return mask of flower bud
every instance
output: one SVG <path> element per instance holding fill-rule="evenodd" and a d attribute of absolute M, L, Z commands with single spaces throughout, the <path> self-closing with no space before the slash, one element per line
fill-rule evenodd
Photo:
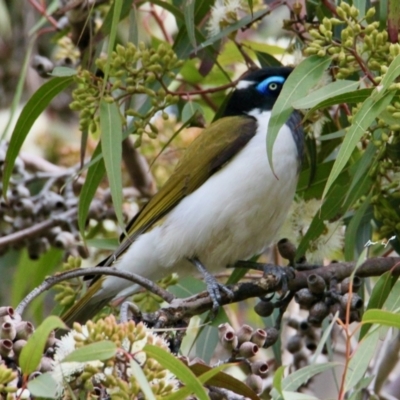
<path fill-rule="evenodd" d="M 239 348 L 239 355 L 245 358 L 250 358 L 254 356 L 258 353 L 259 349 L 259 348 L 255 343 L 249 341 L 242 343 Z"/>
<path fill-rule="evenodd" d="M 251 326 L 245 324 L 241 326 L 237 332 L 238 342 L 239 346 L 240 345 L 245 342 L 250 341 L 252 335 L 254 330 L 253 329 Z"/>
<path fill-rule="evenodd" d="M 248 375 L 245 381 L 245 384 L 249 387 L 258 395 L 262 393 L 263 389 L 263 382 L 261 377 L 255 374 L 251 374 L 249 375 Z"/>
<path fill-rule="evenodd" d="M 30 393 L 28 389 L 20 388 L 18 388 L 15 394 L 17 398 L 18 399 L 25 400 L 30 399 Z"/>
<path fill-rule="evenodd" d="M 258 329 L 253 332 L 253 333 L 250 340 L 258 346 L 260 347 L 264 347 L 263 346 L 267 337 L 265 330 L 259 329 Z"/>

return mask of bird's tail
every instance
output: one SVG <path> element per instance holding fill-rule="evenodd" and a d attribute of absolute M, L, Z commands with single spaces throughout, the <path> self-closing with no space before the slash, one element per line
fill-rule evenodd
<path fill-rule="evenodd" d="M 77 322 L 83 324 L 91 318 L 105 306 L 112 298 L 98 298 L 94 297 L 97 292 L 101 289 L 103 279 L 99 279 L 92 284 L 84 295 L 61 316 L 61 318 L 70 328 L 74 322 Z"/>

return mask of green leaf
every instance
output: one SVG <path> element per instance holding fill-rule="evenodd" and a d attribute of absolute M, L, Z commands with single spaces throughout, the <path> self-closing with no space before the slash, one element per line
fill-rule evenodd
<path fill-rule="evenodd" d="M 309 365 L 298 370 L 290 374 L 282 380 L 282 390 L 289 391 L 294 391 L 298 389 L 302 385 L 310 380 L 314 376 L 327 370 L 332 369 L 341 364 L 338 363 L 328 362 L 323 364 L 317 364 Z"/>
<path fill-rule="evenodd" d="M 318 109 L 330 107 L 335 105 L 342 104 L 347 103 L 345 104 L 359 103 L 365 101 L 373 93 L 373 89 L 369 88 L 361 89 L 343 94 L 338 95 L 327 99 L 316 105 L 307 112 L 304 118 L 307 119 L 311 115 Z"/>
<path fill-rule="evenodd" d="M 314 107 L 323 101 L 327 99 L 332 99 L 332 97 L 352 91 L 358 87 L 359 83 L 358 81 L 342 80 L 337 80 L 339 81 L 332 82 L 325 86 L 321 88 L 314 91 L 308 95 L 293 102 L 292 103 L 292 107 L 296 109 L 308 109 Z"/>
<path fill-rule="evenodd" d="M 86 223 L 90 205 L 94 197 L 98 187 L 105 174 L 105 169 L 104 160 L 102 156 L 102 151 L 101 144 L 100 142 L 93 153 L 91 161 L 92 165 L 88 169 L 85 181 L 81 189 L 79 198 L 78 211 L 78 224 L 81 235 L 85 238 L 85 231 Z M 95 162 L 92 162 L 96 159 L 99 159 Z"/>
<path fill-rule="evenodd" d="M 353 117 L 353 122 L 346 135 L 340 149 L 323 193 L 323 198 L 325 196 L 332 185 L 349 160 L 355 148 L 366 131 L 375 119 L 387 106 L 391 101 L 394 96 L 394 92 L 389 92 L 377 101 L 373 94 L 364 102 L 359 110 Z"/>
<path fill-rule="evenodd" d="M 47 373 L 42 374 L 32 380 L 28 381 L 27 386 L 30 393 L 37 398 L 44 398 L 42 399 L 49 398 L 54 399 L 59 398 L 58 388 L 58 384 L 52 376 L 48 371 Z"/>
<path fill-rule="evenodd" d="M 317 400 L 319 399 L 314 396 L 312 396 L 308 394 L 303 393 L 291 392 L 287 391 L 283 391 L 283 399 L 286 400 Z"/>
<path fill-rule="evenodd" d="M 131 371 L 132 369 L 132 374 L 135 378 L 137 382 L 143 393 L 145 399 L 152 400 L 156 400 L 156 398 L 146 377 L 142 369 L 139 365 L 135 360 L 131 360 L 130 365 Z"/>
<path fill-rule="evenodd" d="M 275 372 L 273 378 L 273 388 L 278 391 L 278 392 L 282 397 L 283 393 L 283 377 L 285 369 L 285 367 L 284 366 L 280 366 Z"/>
<path fill-rule="evenodd" d="M 190 389 L 190 393 L 194 394 L 201 400 L 207 400 L 209 399 L 204 387 L 189 368 L 176 358 L 170 353 L 156 346 L 147 344 L 144 349 L 148 356 L 153 358 L 161 364 L 165 368 L 177 377 L 185 385 Z"/>
<path fill-rule="evenodd" d="M 366 311 L 373 309 L 381 309 L 385 303 L 392 289 L 396 283 L 398 279 L 397 275 L 393 275 L 391 271 L 387 271 L 382 275 L 379 278 L 374 287 L 369 300 Z M 364 323 L 361 328 L 360 333 L 360 340 L 366 335 L 370 328 L 371 324 Z"/>
<path fill-rule="evenodd" d="M 336 326 L 337 320 L 336 316 L 333 317 L 332 320 L 323 332 L 323 334 L 320 340 L 319 340 L 317 348 L 313 354 L 311 361 L 311 364 L 315 364 L 317 359 L 322 353 L 322 351 L 327 341 L 330 340 L 333 327 Z M 295 388 L 290 388 L 290 390 L 295 390 L 299 387 Z"/>
<path fill-rule="evenodd" d="M 97 360 L 102 361 L 108 360 L 114 356 L 117 350 L 117 345 L 113 342 L 108 340 L 105 340 L 93 343 L 92 343 L 76 349 L 62 360 L 62 362 L 88 362 Z"/>
<path fill-rule="evenodd" d="M 371 360 L 375 353 L 376 347 L 379 340 L 379 330 L 375 330 L 374 332 L 363 339 L 359 345 L 355 353 L 351 357 L 348 368 L 345 380 L 345 392 L 355 387 L 363 377 L 369 366 Z"/>
<path fill-rule="evenodd" d="M 400 314 L 388 311 L 376 309 L 368 309 L 364 314 L 362 320 L 362 324 L 378 324 L 392 327 L 400 329 Z"/>
<path fill-rule="evenodd" d="M 250 25 L 254 21 L 261 18 L 269 13 L 269 10 L 262 9 L 256 12 L 251 15 L 251 14 L 245 16 L 237 22 L 231 25 L 224 29 L 216 35 L 205 41 L 198 46 L 193 52 L 197 52 L 205 48 L 226 37 L 233 32 L 237 31 L 245 26 Z"/>
<path fill-rule="evenodd" d="M 45 345 L 49 335 L 53 330 L 58 328 L 67 329 L 66 325 L 64 323 L 59 317 L 53 316 L 48 316 L 31 336 L 22 350 L 19 359 L 19 365 L 21 368 L 24 375 L 28 375 L 35 371 L 39 365 L 44 352 Z"/>
<path fill-rule="evenodd" d="M 125 227 L 122 211 L 122 178 L 121 174 L 122 152 L 122 126 L 120 113 L 116 103 L 108 103 L 102 100 L 99 107 L 100 113 L 101 140 L 104 163 L 107 173 L 112 199 L 118 222 L 121 227 Z"/>
<path fill-rule="evenodd" d="M 77 74 L 77 71 L 74 69 L 67 67 L 62 66 L 58 66 L 54 68 L 50 75 L 56 77 L 69 77 L 73 76 Z"/>
<path fill-rule="evenodd" d="M 396 78 L 400 75 L 400 55 L 398 55 L 390 64 L 387 71 L 384 76 L 379 86 L 379 88 L 378 95 L 382 96 L 392 83 L 394 83 Z"/>
<path fill-rule="evenodd" d="M 33 124 L 39 116 L 46 108 L 52 99 L 58 94 L 70 86 L 73 81 L 73 77 L 57 77 L 48 81 L 37 90 L 28 101 L 24 107 L 19 117 L 11 137 L 6 156 L 3 174 L 3 193 L 7 192 L 9 180 L 11 176 L 15 161 L 26 138 Z"/>
<path fill-rule="evenodd" d="M 319 81 L 331 61 L 329 57 L 325 57 L 321 58 L 316 56 L 312 56 L 307 58 L 299 64 L 289 76 L 285 83 L 279 96 L 273 107 L 268 127 L 267 144 L 267 153 L 270 166 L 273 170 L 273 161 L 272 156 L 273 146 L 280 129 L 286 122 L 293 111 L 292 103 L 301 98 Z"/>
<path fill-rule="evenodd" d="M 196 47 L 195 26 L 194 22 L 194 18 L 195 0 L 186 0 L 184 6 L 184 16 L 186 27 L 187 32 L 189 40 L 193 47 Z"/>
<path fill-rule="evenodd" d="M 36 38 L 32 37 L 27 46 L 25 50 L 25 55 L 21 70 L 19 72 L 19 76 L 17 85 L 15 89 L 15 93 L 11 105 L 9 118 L 5 127 L 1 135 L 1 141 L 8 137 L 8 132 L 13 120 L 21 100 L 22 94 L 26 80 L 27 72 L 29 66 L 31 61 L 31 56 L 33 48 L 36 44 Z"/>

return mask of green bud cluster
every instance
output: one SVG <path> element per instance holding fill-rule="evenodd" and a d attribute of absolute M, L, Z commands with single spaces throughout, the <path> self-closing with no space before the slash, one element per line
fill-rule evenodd
<path fill-rule="evenodd" d="M 84 327 L 77 323 L 73 324 L 75 332 L 74 338 L 76 348 L 104 340 L 109 340 L 115 343 L 119 349 L 124 349 L 128 354 L 132 354 L 138 363 L 151 387 L 152 392 L 159 398 L 170 395 L 177 390 L 178 386 L 176 381 L 168 370 L 144 352 L 143 348 L 147 343 L 156 346 L 168 351 L 168 346 L 163 337 L 157 335 L 142 323 L 137 324 L 132 320 L 125 323 L 117 323 L 113 314 L 96 322 L 88 321 Z M 89 392 L 93 390 L 94 374 L 104 374 L 101 384 L 106 392 L 115 393 L 118 389 L 118 398 L 127 399 L 142 397 L 141 388 L 134 374 L 130 373 L 130 357 L 124 357 L 120 350 L 116 355 L 98 366 L 87 364 L 82 372 L 74 380 L 69 382 L 72 387 Z M 103 373 L 107 369 L 107 374 Z"/>
<path fill-rule="evenodd" d="M 161 304 L 164 300 L 155 294 L 149 291 L 144 291 L 133 295 L 132 300 L 143 312 L 153 312 L 159 309 Z M 178 282 L 178 278 L 177 274 L 172 274 L 168 276 L 157 282 L 157 285 L 164 289 L 168 288 L 170 286 L 174 285 Z"/>
<path fill-rule="evenodd" d="M 76 278 L 61 282 L 52 288 L 58 292 L 55 296 L 54 300 L 64 307 L 70 307 L 75 301 L 83 286 L 82 279 Z M 67 260 L 62 267 L 62 272 L 64 272 L 75 269 L 81 267 L 81 258 L 69 256 Z"/>
<path fill-rule="evenodd" d="M 108 80 L 105 86 L 103 77 L 97 76 L 86 70 L 82 70 L 76 77 L 77 88 L 73 92 L 74 101 L 69 105 L 72 109 L 80 112 L 80 127 L 82 131 L 88 130 L 94 134 L 98 129 L 99 124 L 98 107 L 101 99 L 110 103 L 116 102 L 119 106 L 128 101 L 132 104 L 135 95 L 144 95 L 150 98 L 151 106 L 147 112 L 142 113 L 134 108 L 130 108 L 123 112 L 122 119 L 126 125 L 128 117 L 133 117 L 133 132 L 139 136 L 137 146 L 141 143 L 141 136 L 145 134 L 154 139 L 158 133 L 157 128 L 149 122 L 157 112 L 161 111 L 163 119 L 168 119 L 168 114 L 163 111 L 168 106 L 174 104 L 178 101 L 178 97 L 167 93 L 160 83 L 163 82 L 163 78 L 175 78 L 175 72 L 182 64 L 172 49 L 162 42 L 156 49 L 148 48 L 142 43 L 137 47 L 130 42 L 126 46 L 117 45 L 116 49 L 109 58 L 100 58 L 96 60 L 96 66 L 105 76 L 108 67 Z"/>
<path fill-rule="evenodd" d="M 317 29 L 313 28 L 308 31 L 312 40 L 305 52 L 308 56 L 315 54 L 322 57 L 328 54 L 339 68 L 335 78 L 343 79 L 360 70 L 359 60 L 356 58 L 362 59 L 370 70 L 382 73 L 382 66 L 387 66 L 400 52 L 400 46 L 397 44 L 390 44 L 388 41 L 388 33 L 384 30 L 379 30 L 379 21 L 371 21 L 375 14 L 375 8 L 370 8 L 364 17 L 360 18 L 358 8 L 343 2 L 336 8 L 337 17 L 329 18 L 324 18 Z M 335 39 L 333 30 L 335 26 L 341 24 L 346 26 L 341 30 L 340 40 Z"/>

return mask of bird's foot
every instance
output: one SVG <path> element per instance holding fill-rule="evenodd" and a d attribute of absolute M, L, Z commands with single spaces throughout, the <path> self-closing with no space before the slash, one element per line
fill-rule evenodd
<path fill-rule="evenodd" d="M 229 288 L 224 285 L 220 284 L 216 279 L 205 267 L 197 258 L 190 258 L 189 261 L 195 265 L 195 266 L 201 274 L 205 282 L 210 296 L 213 304 L 212 309 L 212 313 L 215 317 L 221 305 L 221 291 L 225 292 L 225 293 L 229 298 L 233 298 L 234 294 Z"/>
<path fill-rule="evenodd" d="M 277 281 L 277 284 L 281 285 L 281 289 L 284 295 L 289 289 L 288 284 L 295 276 L 295 269 L 291 267 L 283 267 L 272 264 L 264 263 L 260 263 L 252 261 L 239 261 L 234 264 L 233 268 L 242 268 L 258 270 L 263 272 L 264 277 L 271 276 Z"/>

